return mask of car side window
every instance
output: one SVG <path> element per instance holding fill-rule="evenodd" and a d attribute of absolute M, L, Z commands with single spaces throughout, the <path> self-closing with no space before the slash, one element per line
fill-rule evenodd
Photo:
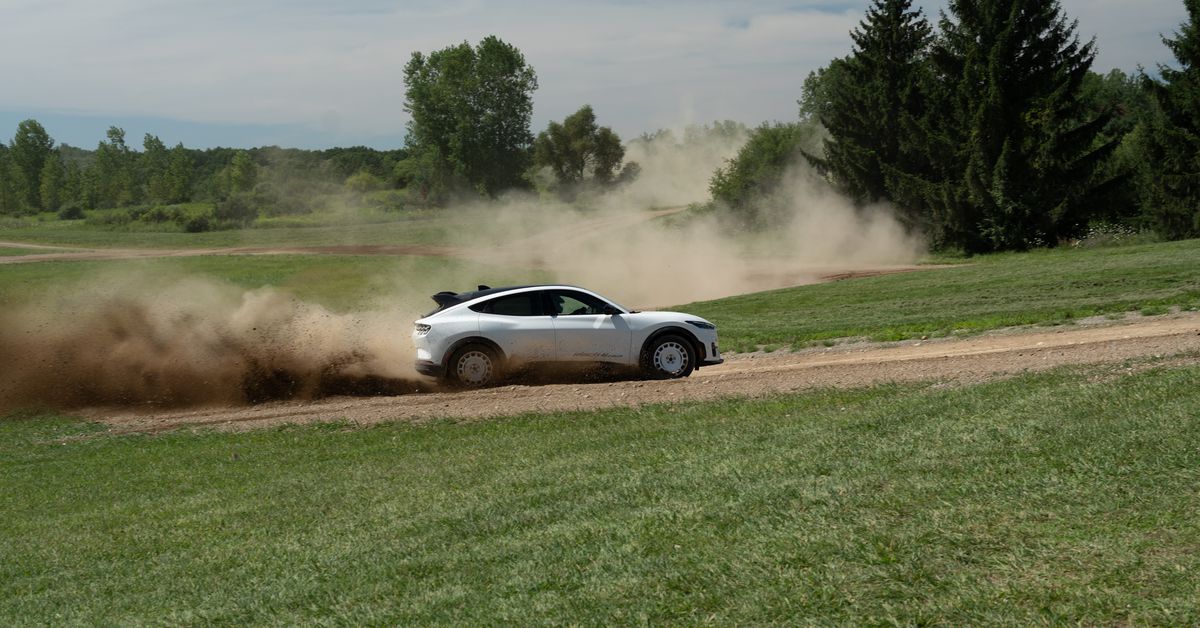
<path fill-rule="evenodd" d="M 527 292 L 499 297 L 470 306 L 473 311 L 505 316 L 541 316 L 539 292 Z"/>
<path fill-rule="evenodd" d="M 561 290 L 549 291 L 548 305 L 551 315 L 562 315 L 566 316 L 577 315 L 604 315 L 609 304 L 595 297 L 581 292 Z"/>

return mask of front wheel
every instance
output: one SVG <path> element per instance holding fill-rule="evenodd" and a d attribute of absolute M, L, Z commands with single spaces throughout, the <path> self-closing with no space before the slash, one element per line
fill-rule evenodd
<path fill-rule="evenodd" d="M 454 383 L 461 386 L 475 388 L 487 386 L 499 380 L 500 374 L 500 363 L 494 351 L 484 345 L 476 344 L 470 344 L 461 348 L 454 353 L 449 364 L 448 375 Z"/>
<path fill-rule="evenodd" d="M 680 336 L 672 335 L 666 335 L 656 339 L 648 345 L 642 356 L 642 368 L 649 376 L 660 379 L 670 379 L 687 377 L 694 370 L 696 361 L 695 350 L 690 342 Z"/>

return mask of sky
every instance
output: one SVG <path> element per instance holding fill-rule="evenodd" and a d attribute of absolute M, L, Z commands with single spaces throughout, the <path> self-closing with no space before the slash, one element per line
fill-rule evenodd
<path fill-rule="evenodd" d="M 125 128 L 128 144 L 139 146 L 145 132 L 190 147 L 277 145 L 304 148 L 362 145 L 383 149 L 402 147 L 405 133 L 403 67 L 414 51 L 427 52 L 494 34 L 519 48 L 538 75 L 533 122 L 534 132 L 590 103 L 599 121 L 626 138 L 658 129 L 729 119 L 751 124 L 795 119 L 801 86 L 808 73 L 851 51 L 849 33 L 863 17 L 868 0 L 760 0 L 733 2 L 690 0 L 534 0 L 521 2 L 477 0 L 407 1 L 347 0 L 0 0 L 0 138 L 10 138 L 20 120 L 35 117 L 57 141 L 92 149 L 112 124 Z M 1152 68 L 1171 59 L 1159 36 L 1173 33 L 1187 17 L 1182 0 L 1061 0 L 1067 15 L 1078 20 L 1081 39 L 1097 38 L 1096 70 Z M 917 2 L 934 22 L 945 1 Z"/>

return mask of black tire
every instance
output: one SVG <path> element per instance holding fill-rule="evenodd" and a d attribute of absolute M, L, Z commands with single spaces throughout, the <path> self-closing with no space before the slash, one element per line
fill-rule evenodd
<path fill-rule="evenodd" d="M 455 385 L 468 388 L 481 388 L 491 385 L 500 380 L 501 374 L 501 363 L 496 352 L 488 346 L 481 344 L 473 343 L 464 346 L 455 351 L 447 366 L 447 378 Z"/>
<path fill-rule="evenodd" d="M 675 379 L 689 376 L 695 368 L 697 360 L 696 351 L 691 341 L 678 335 L 667 334 L 654 339 L 648 344 L 641 355 L 642 370 L 650 377 L 657 379 Z"/>

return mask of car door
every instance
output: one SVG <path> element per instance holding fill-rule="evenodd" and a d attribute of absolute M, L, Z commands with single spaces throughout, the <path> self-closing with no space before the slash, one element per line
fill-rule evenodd
<path fill-rule="evenodd" d="M 516 362 L 554 361 L 556 353 L 555 339 L 556 333 L 552 318 L 544 312 L 542 292 L 538 291 L 528 291 L 496 297 L 470 307 L 479 314 L 479 331 L 482 336 L 491 340 L 499 346 L 507 358 Z"/>
<path fill-rule="evenodd" d="M 611 305 L 589 294 L 571 290 L 547 290 L 545 308 L 552 316 L 556 338 L 556 356 L 558 361 L 594 361 L 624 363 L 630 363 L 631 330 L 624 315 L 604 313 Z"/>

